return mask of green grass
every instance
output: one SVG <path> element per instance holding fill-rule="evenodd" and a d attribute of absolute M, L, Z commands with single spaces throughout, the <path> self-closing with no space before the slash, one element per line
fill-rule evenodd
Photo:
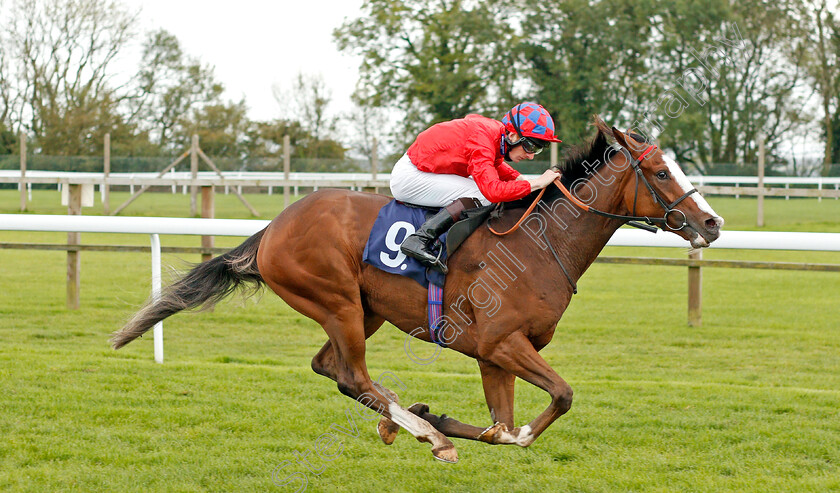
<path fill-rule="evenodd" d="M 834 273 L 704 269 L 704 326 L 686 327 L 686 268 L 595 264 L 585 276 L 544 357 L 575 389 L 574 407 L 527 449 L 455 440 L 461 462 L 448 466 L 432 459 L 428 444 L 420 444 L 403 432 L 390 448 L 379 441 L 373 422 L 363 420 L 332 382 L 311 372 L 308 361 L 326 339 L 320 326 L 291 310 L 271 292 L 244 303 L 234 298 L 209 313 L 178 314 L 165 322 L 166 364 L 154 364 L 150 335 L 118 351 L 109 350 L 106 339 L 146 298 L 150 284 L 148 254 L 85 252 L 82 256 L 82 309 L 65 310 L 65 253 L 0 249 L 0 491 L 294 491 L 295 482 L 280 489 L 271 482 L 274 468 L 305 453 L 319 473 L 307 472 L 308 491 L 823 491 L 840 490 L 840 332 L 838 328 L 840 277 Z M 387 325 L 369 340 L 367 358 L 371 375 L 393 372 L 407 388 L 399 392 L 403 404 L 424 401 L 435 411 L 475 424 L 490 424 L 475 362 L 449 350 L 428 366 L 415 365 L 402 350 L 406 335 Z M 840 231 L 840 201 L 767 200 L 767 230 Z M 840 263 L 840 255 L 814 252 L 709 251 L 704 257 Z M 145 197 L 126 211 L 132 215 L 187 215 L 190 200 L 184 195 L 156 194 Z M 755 200 L 710 199 L 730 229 L 754 229 Z M 516 392 L 517 424 L 525 424 L 547 405 L 547 395 L 520 380 Z M 330 462 L 317 458 L 314 451 L 319 437 L 330 431 L 340 437 L 341 454 Z M 64 234 L 0 232 L 0 242 L 61 242 Z M 250 217 L 234 196 L 217 195 L 216 217 Z M 146 235 L 83 235 L 84 243 L 149 244 Z M 55 191 L 35 191 L 35 213 L 63 213 Z M 267 219 L 281 208 L 283 196 L 247 196 Z M 608 255 L 685 255 L 684 249 L 610 249 Z M 17 192 L 1 191 L 0 213 L 15 213 Z M 198 238 L 166 236 L 163 245 L 198 245 Z M 334 431 L 333 425 L 352 429 L 346 410 L 359 430 L 355 438 Z M 199 256 L 166 256 L 163 263 L 178 266 Z M 431 345 L 414 344 L 418 356 L 432 355 Z M 279 473 L 280 479 L 304 468 L 292 463 Z M 242 239 L 216 238 L 217 245 L 235 245 Z"/>

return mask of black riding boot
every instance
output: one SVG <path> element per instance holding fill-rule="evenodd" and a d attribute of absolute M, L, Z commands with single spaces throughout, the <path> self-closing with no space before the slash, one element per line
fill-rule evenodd
<path fill-rule="evenodd" d="M 445 264 L 441 262 L 440 258 L 431 252 L 431 248 L 436 239 L 450 228 L 460 218 L 463 211 L 481 205 L 476 199 L 468 198 L 461 198 L 443 208 L 421 226 L 419 230 L 405 239 L 400 248 L 401 252 L 420 261 L 422 264 L 446 274 L 448 270 Z"/>

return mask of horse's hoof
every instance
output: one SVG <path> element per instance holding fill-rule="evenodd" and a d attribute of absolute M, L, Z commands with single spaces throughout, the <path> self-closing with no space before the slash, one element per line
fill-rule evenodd
<path fill-rule="evenodd" d="M 458 455 L 456 450 L 453 444 L 449 443 L 441 446 L 437 448 L 433 448 L 432 451 L 434 457 L 439 460 L 446 463 L 458 463 Z"/>
<path fill-rule="evenodd" d="M 423 414 L 429 413 L 429 406 L 425 404 L 417 402 L 407 409 L 417 416 L 422 418 Z"/>
<path fill-rule="evenodd" d="M 387 445 L 391 445 L 395 440 L 401 427 L 388 418 L 382 417 L 377 426 L 377 430 L 382 441 Z"/>
<path fill-rule="evenodd" d="M 492 426 L 485 429 L 482 433 L 478 435 L 477 439 L 480 441 L 492 444 L 498 443 L 498 440 L 501 435 L 509 430 L 504 423 L 498 422 Z"/>

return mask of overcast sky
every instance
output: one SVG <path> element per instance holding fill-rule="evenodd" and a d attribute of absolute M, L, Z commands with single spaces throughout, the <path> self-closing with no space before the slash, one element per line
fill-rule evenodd
<path fill-rule="evenodd" d="M 321 74 L 332 91 L 331 114 L 351 108 L 350 97 L 358 77 L 358 59 L 339 53 L 332 39 L 332 31 L 346 19 L 359 17 L 362 0 L 263 1 L 253 0 L 122 0 L 131 9 L 142 8 L 140 16 L 143 32 L 163 28 L 176 36 L 187 54 L 200 57 L 203 62 L 214 66 L 216 78 L 226 86 L 226 99 L 237 101 L 245 96 L 251 119 L 266 120 L 281 116 L 280 109 L 273 96 L 272 85 L 277 84 L 284 90 L 289 90 L 297 73 Z"/>
<path fill-rule="evenodd" d="M 284 116 L 273 95 L 272 86 L 278 84 L 281 90 L 289 91 L 297 74 L 321 75 L 332 92 L 332 100 L 328 112 L 334 116 L 351 108 L 350 96 L 358 79 L 359 58 L 339 53 L 331 33 L 346 20 L 359 17 L 362 0 L 283 0 L 276 2 L 253 0 L 120 0 L 131 9 L 141 8 L 140 23 L 144 32 L 164 28 L 178 38 L 186 54 L 199 57 L 203 62 L 214 66 L 216 78 L 225 85 L 227 99 L 237 101 L 244 96 L 252 119 L 267 120 Z M 790 140 L 787 145 L 798 155 L 819 156 L 822 148 L 811 136 Z"/>

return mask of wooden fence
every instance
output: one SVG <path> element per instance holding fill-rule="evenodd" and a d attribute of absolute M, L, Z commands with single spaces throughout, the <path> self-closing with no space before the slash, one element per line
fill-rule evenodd
<path fill-rule="evenodd" d="M 125 233 L 174 234 L 246 236 L 264 227 L 269 221 L 166 218 L 123 218 L 67 216 L 0 215 L 0 230 L 25 231 L 63 231 L 68 233 L 68 244 L 0 243 L 0 249 L 35 249 L 68 251 L 67 307 L 73 309 L 79 308 L 79 256 L 81 251 L 152 251 L 153 255 L 162 251 L 177 253 L 201 253 L 204 258 L 226 251 L 204 243 L 201 248 L 181 247 L 155 248 L 151 247 L 108 245 L 81 245 L 78 238 L 79 232 L 114 232 Z M 688 324 L 694 326 L 702 325 L 702 267 L 840 272 L 840 264 L 730 261 L 726 260 L 703 260 L 701 251 L 693 251 L 687 259 L 637 257 L 599 257 L 595 262 L 688 267 Z M 724 231 L 711 248 L 782 250 L 840 251 L 840 233 L 801 233 Z M 678 236 L 662 234 L 653 235 L 639 231 L 620 229 L 607 246 L 668 247 L 684 247 L 688 244 Z"/>

